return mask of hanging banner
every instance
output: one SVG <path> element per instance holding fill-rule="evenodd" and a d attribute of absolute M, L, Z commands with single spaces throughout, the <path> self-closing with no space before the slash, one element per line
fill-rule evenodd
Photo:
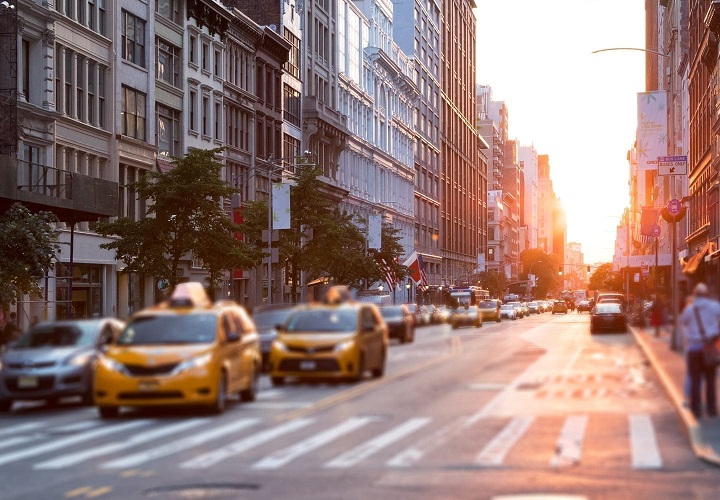
<path fill-rule="evenodd" d="M 291 229 L 290 206 L 290 183 L 272 183 L 272 229 Z"/>
<path fill-rule="evenodd" d="M 370 214 L 368 220 L 368 249 L 381 249 L 381 232 L 382 216 L 379 214 Z"/>
<path fill-rule="evenodd" d="M 654 91 L 638 93 L 637 100 L 638 121 L 637 128 L 637 167 L 639 171 L 652 170 L 658 170 L 658 157 L 667 156 L 667 91 Z"/>

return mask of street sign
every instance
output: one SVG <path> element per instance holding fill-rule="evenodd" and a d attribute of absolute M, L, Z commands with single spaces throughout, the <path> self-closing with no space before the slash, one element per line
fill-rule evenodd
<path fill-rule="evenodd" d="M 684 156 L 662 156 L 658 157 L 658 175 L 687 175 L 687 156 L 683 155 Z"/>
<path fill-rule="evenodd" d="M 660 236 L 661 232 L 661 228 L 659 224 L 655 224 L 652 228 L 652 236 L 657 238 L 658 237 Z"/>
<path fill-rule="evenodd" d="M 644 276 L 648 276 L 649 274 L 649 266 L 646 264 L 642 264 L 641 267 L 641 274 Z"/>
<path fill-rule="evenodd" d="M 676 199 L 671 199 L 668 203 L 667 207 L 670 214 L 674 216 L 675 215 L 679 214 L 680 211 L 682 207 L 680 200 Z"/>

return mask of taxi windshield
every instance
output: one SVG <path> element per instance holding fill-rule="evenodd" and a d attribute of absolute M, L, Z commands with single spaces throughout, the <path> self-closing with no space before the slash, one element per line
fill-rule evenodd
<path fill-rule="evenodd" d="M 357 328 L 357 312 L 354 310 L 322 309 L 312 309 L 308 310 L 298 311 L 291 315 L 286 324 L 285 332 L 290 333 L 321 332 L 335 333 L 338 332 L 354 332 Z"/>
<path fill-rule="evenodd" d="M 120 335 L 117 345 L 142 345 L 212 343 L 216 338 L 217 320 L 216 315 L 202 313 L 200 314 L 176 315 L 164 315 L 144 316 L 136 318 L 129 323 Z"/>

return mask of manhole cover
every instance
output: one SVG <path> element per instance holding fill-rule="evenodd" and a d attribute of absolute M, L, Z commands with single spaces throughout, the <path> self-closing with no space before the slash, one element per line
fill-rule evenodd
<path fill-rule="evenodd" d="M 257 490 L 261 487 L 256 484 L 244 484 L 205 484 L 158 487 L 145 490 L 144 495 L 150 498 L 171 498 L 194 499 L 220 498 L 238 494 L 239 492 L 251 490 Z"/>

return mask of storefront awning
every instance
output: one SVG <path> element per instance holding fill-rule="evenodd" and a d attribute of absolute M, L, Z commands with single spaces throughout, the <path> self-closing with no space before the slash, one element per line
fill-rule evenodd
<path fill-rule="evenodd" d="M 697 270 L 706 255 L 715 251 L 715 244 L 712 242 L 707 242 L 698 253 L 690 257 L 682 270 L 682 273 L 687 274 L 694 274 Z"/>

